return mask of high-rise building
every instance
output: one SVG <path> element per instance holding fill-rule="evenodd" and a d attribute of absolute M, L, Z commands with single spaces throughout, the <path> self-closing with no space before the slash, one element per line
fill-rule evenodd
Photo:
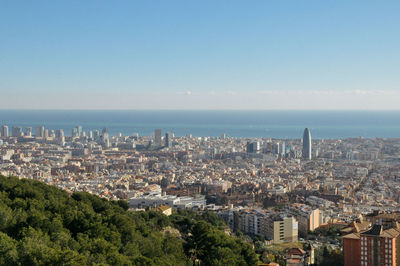
<path fill-rule="evenodd" d="M 154 141 L 156 146 L 161 146 L 161 129 L 155 129 L 154 134 Z"/>
<path fill-rule="evenodd" d="M 279 150 L 279 154 L 282 158 L 283 157 L 286 155 L 286 146 L 284 141 L 279 144 L 280 146 Z"/>
<path fill-rule="evenodd" d="M 246 146 L 246 152 L 249 153 L 258 153 L 260 150 L 260 142 L 256 141 L 252 142 L 248 142 Z"/>
<path fill-rule="evenodd" d="M 23 135 L 22 130 L 22 128 L 17 126 L 13 126 L 12 129 L 12 137 L 21 137 Z"/>
<path fill-rule="evenodd" d="M 303 140 L 302 157 L 305 159 L 311 160 L 312 156 L 312 150 L 311 135 L 310 130 L 307 128 L 305 128 L 303 136 Z"/>
<path fill-rule="evenodd" d="M 36 127 L 35 132 L 36 139 L 37 138 L 44 138 L 45 133 L 45 129 L 44 126 L 39 126 L 41 127 Z"/>
<path fill-rule="evenodd" d="M 7 125 L 3 125 L 1 128 L 1 133 L 2 137 L 9 137 L 9 132 L 8 127 Z"/>
<path fill-rule="evenodd" d="M 168 147 L 172 147 L 173 136 L 174 135 L 168 132 L 165 134 L 165 146 Z"/>
<path fill-rule="evenodd" d="M 77 128 L 77 132 L 79 137 L 81 137 L 83 133 L 83 129 L 81 125 L 79 125 L 75 128 Z"/>
<path fill-rule="evenodd" d="M 56 138 L 59 139 L 63 138 L 64 137 L 64 133 L 63 129 L 60 129 L 56 130 Z"/>
<path fill-rule="evenodd" d="M 30 137 L 32 136 L 32 127 L 26 127 L 25 130 L 25 136 Z"/>
<path fill-rule="evenodd" d="M 72 134 L 71 132 L 72 138 L 77 138 L 79 136 L 77 128 L 76 127 L 72 129 Z"/>
<path fill-rule="evenodd" d="M 94 133 L 94 139 L 99 139 L 100 138 L 100 134 L 99 130 L 95 130 Z"/>
<path fill-rule="evenodd" d="M 281 146 L 280 148 L 280 143 L 272 143 L 270 144 L 271 150 L 271 152 L 274 154 L 278 155 L 280 154 L 280 150 Z"/>

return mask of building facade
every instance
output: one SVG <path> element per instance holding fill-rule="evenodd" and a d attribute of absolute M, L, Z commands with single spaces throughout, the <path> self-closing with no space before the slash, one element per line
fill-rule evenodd
<path fill-rule="evenodd" d="M 344 266 L 357 266 L 359 265 L 364 266 L 391 266 L 400 265 L 400 249 L 398 248 L 400 244 L 400 229 L 396 228 L 391 228 L 384 230 L 384 226 L 375 224 L 369 229 L 362 232 L 358 232 L 352 233 L 343 237 L 343 244 Z"/>
<path fill-rule="evenodd" d="M 302 153 L 302 157 L 305 159 L 311 160 L 312 156 L 312 151 L 311 134 L 309 129 L 307 128 L 305 128 L 303 135 L 303 140 Z"/>

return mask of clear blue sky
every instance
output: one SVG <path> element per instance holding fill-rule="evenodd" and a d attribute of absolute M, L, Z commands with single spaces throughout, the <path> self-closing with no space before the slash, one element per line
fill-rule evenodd
<path fill-rule="evenodd" d="M 113 1 L 53 1 L 28 1 L 0 0 L 0 108 L 125 109 L 400 109 L 400 1 L 284 0 L 241 1 L 227 0 L 175 1 L 171 0 Z"/>

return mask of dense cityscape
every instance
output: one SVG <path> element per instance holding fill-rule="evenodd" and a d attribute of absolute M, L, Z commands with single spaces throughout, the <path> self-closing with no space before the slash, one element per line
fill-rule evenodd
<path fill-rule="evenodd" d="M 110 136 L 107 128 L 87 132 L 79 125 L 68 135 L 61 129 L 54 131 L 43 126 L 34 128 L 9 127 L 3 124 L 0 136 L 0 175 L 39 180 L 71 192 L 85 191 L 111 200 L 126 199 L 132 212 L 151 209 L 170 215 L 172 210 L 189 209 L 199 212 L 213 212 L 228 224 L 231 232 L 239 231 L 253 239 L 261 237 L 263 246 L 284 243 L 307 243 L 309 248 L 291 248 L 286 255 L 286 265 L 315 264 L 316 260 L 315 250 L 328 243 L 330 249 L 343 253 L 345 265 L 367 265 L 367 259 L 376 261 L 372 251 L 364 250 L 364 239 L 382 238 L 382 247 L 393 241 L 393 247 L 380 258 L 388 265 L 396 265 L 396 244 L 400 237 L 400 230 L 397 225 L 400 218 L 400 189 L 399 170 L 400 140 L 374 138 L 312 139 L 310 130 L 306 128 L 300 139 L 233 138 L 223 134 L 219 137 L 174 136 L 171 132 L 164 133 L 156 128 L 152 136 L 124 136 L 120 134 Z M 317 236 L 316 231 L 336 229 L 338 234 L 326 236 Z"/>
<path fill-rule="evenodd" d="M 400 266 L 400 30 L 400 0 L 375 1 L 300 1 L 286 0 L 218 1 L 212 0 L 124 1 L 16 1 L 4 0 L 0 5 L 0 266 L 96 265 L 149 266 Z"/>

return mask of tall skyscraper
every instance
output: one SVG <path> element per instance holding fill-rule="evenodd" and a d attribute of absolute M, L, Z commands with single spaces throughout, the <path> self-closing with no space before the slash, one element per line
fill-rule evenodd
<path fill-rule="evenodd" d="M 161 146 L 161 129 L 155 129 L 154 133 L 154 137 L 155 145 L 157 146 Z"/>
<path fill-rule="evenodd" d="M 56 130 L 56 138 L 59 139 L 63 138 L 64 137 L 64 133 L 63 129 L 60 129 Z"/>
<path fill-rule="evenodd" d="M 286 146 L 284 141 L 279 144 L 280 146 L 279 151 L 279 155 L 283 157 L 286 155 Z"/>
<path fill-rule="evenodd" d="M 35 132 L 35 137 L 38 138 L 44 138 L 45 133 L 45 129 L 44 126 L 39 126 L 41 127 L 36 127 Z"/>
<path fill-rule="evenodd" d="M 79 136 L 78 131 L 78 130 L 76 127 L 72 129 L 72 133 L 71 133 L 73 138 L 77 138 Z"/>
<path fill-rule="evenodd" d="M 21 137 L 23 135 L 22 130 L 22 128 L 17 126 L 15 127 L 14 125 L 12 128 L 12 136 L 15 137 Z"/>
<path fill-rule="evenodd" d="M 1 128 L 1 133 L 2 137 L 9 137 L 9 132 L 8 127 L 7 125 L 3 125 Z"/>
<path fill-rule="evenodd" d="M 30 137 L 32 136 L 32 127 L 26 127 L 25 130 L 25 136 Z"/>
<path fill-rule="evenodd" d="M 246 152 L 249 153 L 258 153 L 260 150 L 260 142 L 256 141 L 252 141 L 254 142 L 248 142 L 246 146 Z"/>
<path fill-rule="evenodd" d="M 81 137 L 83 132 L 83 129 L 81 125 L 79 125 L 75 128 L 77 128 L 77 132 L 79 137 Z"/>
<path fill-rule="evenodd" d="M 171 133 L 167 132 L 165 135 L 165 146 L 168 147 L 172 147 L 172 140 L 173 138 Z"/>
<path fill-rule="evenodd" d="M 305 159 L 311 160 L 312 156 L 312 150 L 311 135 L 310 130 L 307 128 L 305 128 L 303 136 L 303 140 L 302 157 Z"/>
<path fill-rule="evenodd" d="M 94 133 L 94 139 L 99 139 L 100 138 L 100 134 L 99 130 L 95 130 Z"/>

